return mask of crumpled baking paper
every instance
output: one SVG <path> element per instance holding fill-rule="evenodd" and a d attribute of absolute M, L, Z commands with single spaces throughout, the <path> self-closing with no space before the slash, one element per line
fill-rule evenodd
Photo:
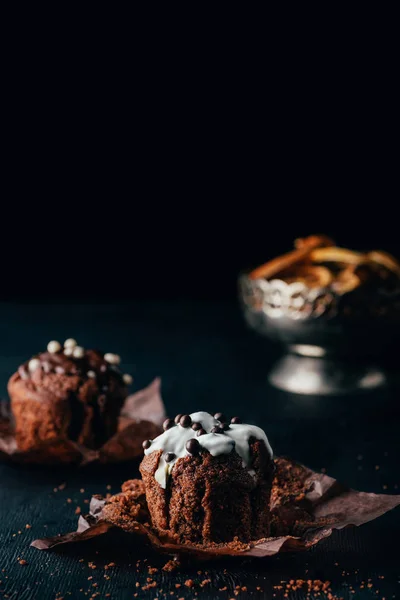
<path fill-rule="evenodd" d="M 31 545 L 38 549 L 48 550 L 67 544 L 80 542 L 105 534 L 115 529 L 125 531 L 126 542 L 134 543 L 145 538 L 157 551 L 181 557 L 187 555 L 199 560 L 206 560 L 224 556 L 265 557 L 286 551 L 298 551 L 308 549 L 330 535 L 334 529 L 340 529 L 352 525 L 358 526 L 377 518 L 400 504 L 400 495 L 375 494 L 360 492 L 349 488 L 325 474 L 317 473 L 289 459 L 276 458 L 276 472 L 271 494 L 272 526 L 272 537 L 252 541 L 248 543 L 233 542 L 226 544 L 201 545 L 176 543 L 172 538 L 162 538 L 152 528 L 141 480 L 134 480 L 124 484 L 122 493 L 107 499 L 97 496 L 92 497 L 89 515 L 80 517 L 77 531 L 54 537 L 35 540 Z"/>

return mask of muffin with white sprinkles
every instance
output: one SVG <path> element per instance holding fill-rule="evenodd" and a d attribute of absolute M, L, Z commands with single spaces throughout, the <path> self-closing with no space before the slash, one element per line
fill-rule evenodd
<path fill-rule="evenodd" d="M 56 341 L 48 342 L 47 351 L 38 354 L 19 367 L 17 372 L 9 379 L 8 388 L 15 425 L 16 440 L 19 449 L 23 451 L 31 450 L 56 439 L 70 440 L 91 448 L 100 448 L 117 430 L 118 418 L 128 391 L 127 386 L 132 383 L 132 377 L 119 370 L 120 357 L 116 354 L 84 349 L 75 340 L 70 338 L 62 345 Z"/>
<path fill-rule="evenodd" d="M 235 541 L 245 542 L 270 536 L 270 517 L 269 502 L 274 468 L 272 450 L 264 431 L 256 426 L 243 424 L 237 416 L 228 421 L 222 413 L 211 414 L 204 412 L 197 412 L 189 415 L 179 415 L 173 420 L 168 418 L 164 423 L 164 433 L 154 439 L 143 442 L 145 455 L 140 468 L 146 491 L 146 498 L 154 529 L 161 535 L 168 535 L 180 543 L 202 544 L 223 543 Z"/>

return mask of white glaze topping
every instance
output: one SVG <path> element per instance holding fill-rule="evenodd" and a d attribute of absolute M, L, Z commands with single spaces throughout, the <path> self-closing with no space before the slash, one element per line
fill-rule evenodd
<path fill-rule="evenodd" d="M 190 415 L 192 423 L 200 423 L 202 427 L 207 433 L 200 436 L 196 436 L 197 432 L 190 427 L 185 428 L 180 425 L 175 425 L 153 440 L 150 447 L 144 451 L 146 456 L 156 451 L 163 450 L 154 479 L 164 488 L 175 463 L 178 459 L 189 455 L 186 449 L 186 443 L 192 439 L 196 439 L 202 448 L 207 449 L 213 457 L 222 454 L 229 454 L 233 449 L 241 457 L 245 468 L 250 469 L 250 452 L 249 439 L 253 438 L 264 441 L 266 447 L 272 458 L 272 450 L 265 432 L 259 427 L 246 424 L 230 424 L 228 429 L 222 433 L 211 433 L 211 429 L 217 426 L 221 423 L 208 413 L 200 411 Z M 176 457 L 168 463 L 165 459 L 166 453 L 172 453 Z"/>

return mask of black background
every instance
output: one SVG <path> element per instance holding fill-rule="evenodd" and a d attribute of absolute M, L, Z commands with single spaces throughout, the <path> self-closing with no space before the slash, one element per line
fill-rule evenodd
<path fill-rule="evenodd" d="M 236 295 L 236 279 L 241 270 L 256 266 L 278 254 L 290 250 L 296 237 L 325 232 L 335 239 L 338 245 L 359 249 L 385 249 L 400 256 L 396 202 L 387 191 L 368 187 L 368 181 L 355 190 L 355 181 L 345 181 L 341 174 L 337 192 L 330 189 L 332 182 L 328 176 L 316 186 L 312 170 L 297 181 L 290 165 L 282 176 L 282 190 L 277 187 L 276 175 L 270 180 L 266 162 L 254 183 L 243 173 L 234 173 L 242 168 L 238 159 L 233 167 L 233 181 L 226 169 L 212 175 L 196 169 L 189 175 L 184 163 L 166 178 L 164 170 L 157 167 L 146 175 L 125 174 L 123 184 L 104 185 L 87 173 L 84 180 L 62 170 L 56 176 L 51 168 L 31 178 L 20 173 L 24 180 L 19 191 L 4 206 L 1 240 L 3 278 L 0 290 L 0 299 L 15 301 L 50 301 L 175 300 L 195 299 L 208 300 L 234 300 Z M 310 197 L 307 188 L 315 185 Z"/>
<path fill-rule="evenodd" d="M 211 40 L 189 57 L 172 42 L 158 54 L 148 48 L 129 63 L 102 55 L 102 43 L 96 49 L 96 60 L 90 60 L 85 51 L 80 57 L 79 67 L 74 71 L 71 44 L 57 57 L 37 43 L 40 60 L 29 51 L 18 59 L 18 68 L 10 62 L 3 127 L 2 212 L 0 236 L 2 271 L 0 298 L 26 301 L 142 299 L 235 299 L 237 273 L 291 248 L 294 237 L 321 232 L 333 236 L 339 244 L 356 248 L 383 248 L 400 255 L 398 227 L 398 169 L 396 149 L 397 109 L 389 58 L 380 61 L 373 48 L 362 46 L 343 56 L 336 42 L 323 57 L 303 39 L 302 52 L 292 52 L 281 43 L 266 64 L 254 38 L 244 54 L 241 39 L 236 42 L 212 54 Z"/>

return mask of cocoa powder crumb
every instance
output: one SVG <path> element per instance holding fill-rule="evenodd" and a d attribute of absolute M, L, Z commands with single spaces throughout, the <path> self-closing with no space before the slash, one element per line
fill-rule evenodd
<path fill-rule="evenodd" d="M 163 571 L 167 572 L 171 572 L 179 567 L 180 565 L 179 561 L 173 560 L 169 560 L 162 568 Z"/>
<path fill-rule="evenodd" d="M 151 582 L 141 587 L 143 588 L 140 588 L 144 591 L 148 591 L 149 589 L 157 587 L 157 583 L 154 581 Z"/>

